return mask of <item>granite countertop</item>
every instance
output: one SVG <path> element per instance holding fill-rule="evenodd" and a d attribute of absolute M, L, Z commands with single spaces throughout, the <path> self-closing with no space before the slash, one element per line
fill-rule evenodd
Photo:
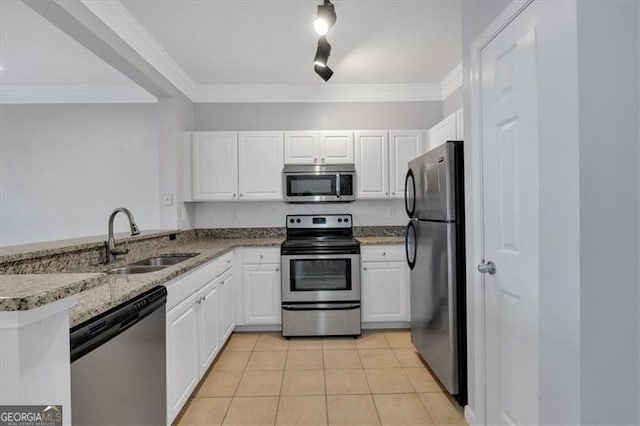
<path fill-rule="evenodd" d="M 79 324 L 176 277 L 238 247 L 278 247 L 284 238 L 212 239 L 208 238 L 192 242 L 188 242 L 147 254 L 149 256 L 176 253 L 198 253 L 197 256 L 162 270 L 145 274 L 114 275 L 103 273 L 75 273 L 0 275 L 0 311 L 19 311 L 33 309 L 64 298 L 74 294 L 78 294 L 78 303 L 70 311 L 70 327 Z M 356 238 L 363 245 L 386 245 L 403 244 L 405 238 L 390 236 L 368 236 Z M 58 251 L 52 247 L 46 250 Z"/>
<path fill-rule="evenodd" d="M 199 253 L 197 256 L 162 270 L 145 274 L 114 275 L 103 273 L 28 274 L 0 275 L 0 311 L 17 311 L 33 309 L 74 294 L 78 294 L 78 304 L 70 311 L 70 326 L 76 325 L 93 317 L 150 289 L 160 285 L 237 247 L 279 246 L 282 242 L 282 238 L 243 239 L 203 240 L 177 245 L 169 249 L 159 250 L 147 256 L 175 253 Z"/>
<path fill-rule="evenodd" d="M 405 236 L 368 236 L 366 237 L 356 237 L 356 240 L 362 245 L 400 245 L 405 243 Z"/>

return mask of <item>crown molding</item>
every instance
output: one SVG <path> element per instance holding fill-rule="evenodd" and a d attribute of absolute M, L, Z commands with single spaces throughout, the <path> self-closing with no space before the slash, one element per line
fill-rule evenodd
<path fill-rule="evenodd" d="M 204 85 L 198 86 L 194 103 L 243 103 L 324 102 L 392 102 L 433 101 L 442 100 L 442 94 L 440 84 L 338 84 L 316 85 L 282 85 L 260 84 L 238 84 Z"/>
<path fill-rule="evenodd" d="M 90 0 L 81 0 L 83 5 L 88 8 L 91 12 L 135 50 L 144 59 L 186 96 L 192 100 L 194 99 L 197 85 L 189 75 L 153 37 L 144 27 L 126 8 L 119 0 L 104 0 L 100 1 Z"/>
<path fill-rule="evenodd" d="M 100 103 L 157 103 L 157 98 L 135 84 L 125 85 L 4 85 L 0 85 L 0 104 L 77 104 Z"/>
<path fill-rule="evenodd" d="M 446 99 L 449 96 L 458 89 L 462 87 L 463 83 L 462 68 L 462 61 L 453 68 L 453 69 L 440 83 L 442 94 L 442 100 Z"/>

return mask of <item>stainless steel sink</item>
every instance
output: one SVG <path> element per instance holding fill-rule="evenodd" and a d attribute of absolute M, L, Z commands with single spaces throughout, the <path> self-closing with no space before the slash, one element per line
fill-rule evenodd
<path fill-rule="evenodd" d="M 118 274 L 116 275 L 125 274 L 137 274 L 153 272 L 161 270 L 166 268 L 170 265 L 161 266 L 143 265 L 129 265 L 115 268 L 107 271 L 108 274 Z"/>
<path fill-rule="evenodd" d="M 190 253 L 188 254 L 179 254 L 165 255 L 153 257 L 135 262 L 129 265 L 136 266 L 169 266 L 174 265 L 189 259 L 197 255 L 197 253 Z"/>

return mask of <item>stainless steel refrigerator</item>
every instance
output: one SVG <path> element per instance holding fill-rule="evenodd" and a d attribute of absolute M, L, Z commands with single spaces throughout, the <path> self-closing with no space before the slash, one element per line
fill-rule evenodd
<path fill-rule="evenodd" d="M 450 141 L 410 161 L 405 183 L 405 208 L 410 219 L 406 231 L 406 256 L 410 271 L 411 319 L 411 338 L 414 345 L 440 381 L 462 406 L 467 403 L 466 321 L 464 219 L 463 156 L 463 144 L 459 141 Z"/>

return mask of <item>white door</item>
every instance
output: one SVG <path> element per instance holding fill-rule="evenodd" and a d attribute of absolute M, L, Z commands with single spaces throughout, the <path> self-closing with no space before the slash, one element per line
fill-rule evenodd
<path fill-rule="evenodd" d="M 364 262 L 362 270 L 362 298 L 363 322 L 392 322 L 409 321 L 408 285 L 408 276 L 405 262 Z"/>
<path fill-rule="evenodd" d="M 293 131 L 284 133 L 284 164 L 314 164 L 319 162 L 319 133 L 312 131 Z"/>
<path fill-rule="evenodd" d="M 320 156 L 320 163 L 325 164 L 345 164 L 354 163 L 354 152 L 353 133 L 348 131 L 325 131 L 320 133 L 320 148 L 319 152 Z"/>
<path fill-rule="evenodd" d="M 238 176 L 238 157 L 237 132 L 193 132 L 193 139 L 192 171 L 193 177 L 193 200 L 200 201 L 237 200 Z"/>
<path fill-rule="evenodd" d="M 429 131 L 429 150 L 433 149 L 441 145 L 450 140 L 457 140 L 456 114 L 453 113 L 434 126 Z"/>
<path fill-rule="evenodd" d="M 483 177 L 484 183 L 484 262 L 495 262 L 495 274 L 485 273 L 486 369 L 487 424 L 538 424 L 538 289 L 539 285 L 538 222 L 538 168 L 536 48 L 534 2 L 481 51 Z"/>
<path fill-rule="evenodd" d="M 239 194 L 240 200 L 282 200 L 283 140 L 283 134 L 279 132 L 240 132 L 239 137 Z"/>
<path fill-rule="evenodd" d="M 233 330 L 235 322 L 235 301 L 234 292 L 235 292 L 233 276 L 231 270 L 229 270 L 219 278 L 220 286 L 220 330 L 221 342 L 224 343 L 228 337 L 229 337 Z"/>
<path fill-rule="evenodd" d="M 390 198 L 404 198 L 404 187 L 405 179 L 408 169 L 408 162 L 414 159 L 422 153 L 423 141 L 423 131 L 416 130 L 416 131 L 389 131 L 390 183 Z"/>
<path fill-rule="evenodd" d="M 357 174 L 357 197 L 360 199 L 366 198 L 383 199 L 389 197 L 389 184 L 388 173 L 389 169 L 388 140 L 388 134 L 384 131 L 355 132 L 355 163 Z"/>
<path fill-rule="evenodd" d="M 197 384 L 200 376 L 198 361 L 198 321 L 196 309 L 196 295 L 193 295 L 167 313 L 166 323 L 167 343 L 166 349 L 167 363 L 167 415 L 169 424 L 175 418 Z"/>
<path fill-rule="evenodd" d="M 281 287 L 279 265 L 275 264 L 265 264 L 263 265 L 245 265 L 243 277 L 245 304 L 244 308 L 245 316 L 245 324 L 260 324 L 275 325 L 281 323 Z"/>
<path fill-rule="evenodd" d="M 219 289 L 218 282 L 214 280 L 197 293 L 198 298 L 199 322 L 199 348 L 200 374 L 203 374 L 208 368 L 220 349 L 221 341 L 219 331 Z"/>

